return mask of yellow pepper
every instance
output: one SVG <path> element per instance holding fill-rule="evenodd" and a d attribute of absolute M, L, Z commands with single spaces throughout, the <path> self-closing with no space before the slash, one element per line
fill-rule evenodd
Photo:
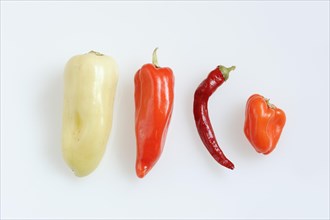
<path fill-rule="evenodd" d="M 62 139 L 62 151 L 64 159 L 68 166 L 72 169 L 76 176 L 86 176 L 95 170 L 102 158 L 104 154 L 109 136 L 111 131 L 114 99 L 118 80 L 118 68 L 116 62 L 110 57 L 97 52 L 91 51 L 89 53 L 72 57 L 66 64 L 64 78 L 64 105 L 63 116 Z"/>

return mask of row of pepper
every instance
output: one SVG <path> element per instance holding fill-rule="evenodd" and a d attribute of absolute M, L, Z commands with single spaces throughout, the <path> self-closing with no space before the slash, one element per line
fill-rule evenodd
<path fill-rule="evenodd" d="M 116 63 L 111 57 L 92 51 L 86 54 L 75 56 L 68 61 L 65 69 L 64 102 L 62 136 L 62 150 L 64 159 L 76 176 L 85 176 L 94 171 L 103 157 L 112 125 L 113 106 L 118 77 L 118 68 Z M 135 103 L 135 131 L 137 148 L 136 165 L 136 173 L 138 177 L 143 178 L 157 162 L 163 150 L 173 109 L 174 93 L 174 76 L 172 70 L 167 67 L 163 68 L 158 65 L 156 53 L 157 47 L 153 53 L 152 64 L 145 64 L 137 72 L 134 77 L 135 91 L 134 95 Z M 273 151 L 279 139 L 286 120 L 285 114 L 282 110 L 271 104 L 263 96 L 255 94 L 248 99 L 246 106 L 244 131 L 245 135 L 257 152 L 267 154 Z M 200 138 L 209 152 L 218 163 L 230 169 L 234 169 L 234 165 L 224 154 L 218 144 L 208 113 L 208 101 L 210 97 L 228 78 L 230 73 L 235 67 L 227 68 L 223 66 L 217 66 L 197 88 L 194 95 L 193 112 L 196 125 Z"/>

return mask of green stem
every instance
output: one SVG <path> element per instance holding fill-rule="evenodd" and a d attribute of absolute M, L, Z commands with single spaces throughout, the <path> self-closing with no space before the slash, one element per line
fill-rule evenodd
<path fill-rule="evenodd" d="M 89 53 L 99 56 L 103 56 L 105 55 L 99 52 L 93 51 L 94 50 L 90 51 Z"/>
<path fill-rule="evenodd" d="M 276 109 L 276 106 L 274 104 L 270 103 L 270 99 L 264 98 L 268 107 L 274 109 Z"/>
<path fill-rule="evenodd" d="M 158 64 L 158 60 L 157 56 L 156 52 L 157 54 L 158 47 L 154 49 L 152 56 L 152 64 L 158 68 L 160 67 Z"/>
<path fill-rule="evenodd" d="M 229 73 L 234 70 L 235 70 L 236 67 L 234 66 L 232 66 L 228 68 L 221 65 L 218 66 L 225 80 L 226 81 L 229 77 Z"/>

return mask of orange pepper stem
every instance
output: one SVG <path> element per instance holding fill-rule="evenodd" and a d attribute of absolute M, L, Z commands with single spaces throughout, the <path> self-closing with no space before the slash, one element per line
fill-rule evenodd
<path fill-rule="evenodd" d="M 221 65 L 218 66 L 218 67 L 220 70 L 225 80 L 226 81 L 229 77 L 229 73 L 234 70 L 235 70 L 236 67 L 234 66 L 232 66 L 228 68 Z"/>
<path fill-rule="evenodd" d="M 274 104 L 270 103 L 270 99 L 264 98 L 268 107 L 274 109 L 276 109 L 276 106 Z"/>
<path fill-rule="evenodd" d="M 158 62 L 157 53 L 156 55 L 158 48 L 159 47 L 156 47 L 153 52 L 152 57 L 152 63 L 155 67 L 160 68 L 160 65 L 159 67 Z"/>

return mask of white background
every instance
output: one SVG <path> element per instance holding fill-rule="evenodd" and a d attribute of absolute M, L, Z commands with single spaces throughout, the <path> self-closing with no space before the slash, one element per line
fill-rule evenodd
<path fill-rule="evenodd" d="M 329 218 L 329 2 L 253 2 L 123 2 L 1 2 L 1 218 L 89 218 L 262 218 Z M 94 50 L 113 56 L 118 62 L 120 69 L 120 78 L 116 97 L 113 130 L 103 159 L 95 172 L 84 178 L 75 177 L 63 160 L 61 154 L 61 122 L 63 91 L 63 68 L 68 59 L 73 55 L 85 53 Z M 171 66 L 176 76 L 174 112 L 162 157 L 145 179 L 138 179 L 135 174 L 135 155 L 133 77 L 135 73 L 144 63 L 151 62 L 151 53 L 157 45 L 160 66 Z M 223 150 L 236 166 L 234 172 L 217 164 L 202 145 L 195 127 L 192 111 L 193 93 L 198 85 L 217 64 L 238 66 L 227 82 L 215 92 L 209 103 L 210 115 L 219 142 Z M 267 156 L 256 153 L 245 137 L 243 131 L 245 102 L 253 93 L 261 93 L 287 113 L 287 123 L 275 151 Z"/>

